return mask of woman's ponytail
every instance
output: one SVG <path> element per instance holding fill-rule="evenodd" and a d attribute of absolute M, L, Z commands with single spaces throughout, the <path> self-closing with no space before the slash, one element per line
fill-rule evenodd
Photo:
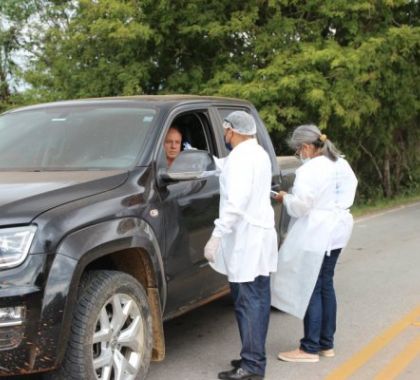
<path fill-rule="evenodd" d="M 302 144 L 312 144 L 320 150 L 321 154 L 327 157 L 333 161 L 335 161 L 343 155 L 341 153 L 328 138 L 327 135 L 321 133 L 321 131 L 315 125 L 311 124 L 303 125 L 296 128 L 293 133 L 289 141 L 289 146 L 295 150 L 302 146 Z"/>

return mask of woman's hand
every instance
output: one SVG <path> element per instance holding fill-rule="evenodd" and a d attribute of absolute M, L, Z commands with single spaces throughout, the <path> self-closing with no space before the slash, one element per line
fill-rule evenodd
<path fill-rule="evenodd" d="M 283 202 L 283 200 L 284 196 L 288 193 L 287 192 L 283 191 L 281 191 L 273 198 L 277 201 L 281 203 Z"/>

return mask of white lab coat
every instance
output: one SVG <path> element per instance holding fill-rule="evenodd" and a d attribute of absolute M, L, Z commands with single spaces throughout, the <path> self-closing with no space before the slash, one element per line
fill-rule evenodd
<path fill-rule="evenodd" d="M 274 226 L 274 212 L 271 204 L 269 192 L 271 187 L 271 164 L 268 155 L 255 139 L 249 139 L 236 146 L 224 161 L 220 177 L 220 197 L 219 218 L 215 220 L 215 227 L 213 235 L 221 238 L 220 246 L 214 263 L 210 263 L 213 269 L 220 273 L 227 275 L 230 282 L 249 282 L 261 275 L 267 276 L 277 269 L 277 236 Z"/>
<path fill-rule="evenodd" d="M 271 277 L 272 299 L 272 306 L 302 319 L 305 314 L 322 265 L 324 255 L 333 249 L 344 248 L 349 240 L 353 225 L 353 219 L 348 209 L 353 204 L 357 184 L 357 180 L 349 164 L 341 157 L 335 163 L 323 155 L 312 159 L 297 169 L 295 181 L 292 192 L 284 197 L 284 204 L 289 214 L 292 218 L 286 238 L 280 249 L 277 273 Z"/>

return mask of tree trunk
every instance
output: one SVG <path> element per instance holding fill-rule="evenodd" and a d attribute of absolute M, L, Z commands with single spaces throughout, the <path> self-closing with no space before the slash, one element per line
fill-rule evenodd
<path fill-rule="evenodd" d="M 394 190 L 397 195 L 400 190 L 403 174 L 404 162 L 407 150 L 403 134 L 400 130 L 397 130 L 395 136 L 395 143 L 398 148 L 395 151 L 395 157 L 394 162 L 395 172 L 394 179 L 393 183 L 396 185 Z"/>
<path fill-rule="evenodd" d="M 10 97 L 10 93 L 9 88 L 4 71 L 0 68 L 0 101 L 6 102 L 8 101 Z"/>
<path fill-rule="evenodd" d="M 390 155 L 388 151 L 387 150 L 384 157 L 383 170 L 383 183 L 384 193 L 385 197 L 389 198 L 393 195 L 391 178 L 390 167 Z"/>
<path fill-rule="evenodd" d="M 400 187 L 402 176 L 402 159 L 403 158 L 399 157 L 396 159 L 395 166 L 395 182 L 394 180 L 395 186 L 395 192 L 398 193 L 400 189 Z"/>
<path fill-rule="evenodd" d="M 374 155 L 360 142 L 359 141 L 359 145 L 364 152 L 369 156 L 381 182 L 383 183 L 383 175 L 377 162 L 375 159 Z"/>

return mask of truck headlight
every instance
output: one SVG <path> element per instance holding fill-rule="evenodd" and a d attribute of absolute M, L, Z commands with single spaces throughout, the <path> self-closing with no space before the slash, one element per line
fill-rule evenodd
<path fill-rule="evenodd" d="M 0 327 L 18 326 L 23 324 L 24 317 L 25 313 L 25 307 L 23 306 L 20 306 L 16 307 L 12 307 L 0 308 Z"/>
<path fill-rule="evenodd" d="M 26 226 L 24 227 L 17 227 L 0 229 L 0 269 L 14 267 L 20 265 L 25 260 L 27 256 L 36 231 L 36 226 Z"/>

